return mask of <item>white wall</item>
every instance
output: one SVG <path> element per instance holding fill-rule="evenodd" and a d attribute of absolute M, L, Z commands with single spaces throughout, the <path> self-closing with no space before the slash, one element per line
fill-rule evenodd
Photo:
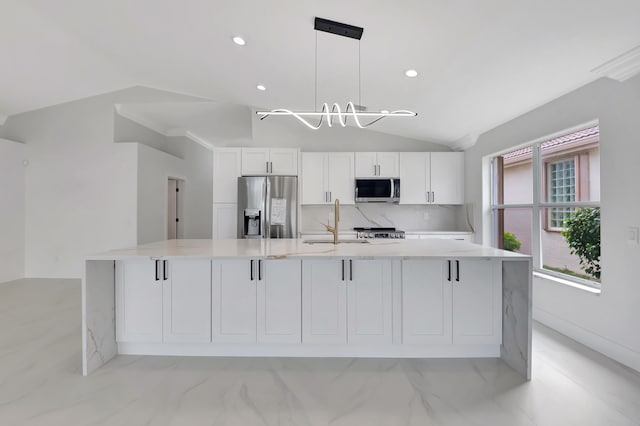
<path fill-rule="evenodd" d="M 114 104 L 128 102 L 159 102 L 193 98 L 151 89 L 136 87 L 120 91 L 67 103 L 9 117 L 0 130 L 0 136 L 25 143 L 27 157 L 30 163 L 26 170 L 26 258 L 25 275 L 29 277 L 80 277 L 83 269 L 83 259 L 87 254 L 134 245 L 137 241 L 137 183 L 138 149 L 136 144 L 114 143 Z"/>
<path fill-rule="evenodd" d="M 640 286 L 638 282 L 640 259 L 640 247 L 626 244 L 627 226 L 640 226 L 640 201 L 636 183 L 640 181 L 640 169 L 637 164 L 640 157 L 640 133 L 638 125 L 638 112 L 640 108 L 640 76 L 623 83 L 602 79 L 596 81 L 481 135 L 477 144 L 466 152 L 466 187 L 467 201 L 473 204 L 476 238 L 482 242 L 483 220 L 487 218 L 488 211 L 482 211 L 482 201 L 489 187 L 483 187 L 483 157 L 508 148 L 596 119 L 600 122 L 601 200 L 602 293 L 598 295 L 543 279 L 534 278 L 534 318 L 640 371 L 640 334 L 637 329 L 640 322 Z"/>
<path fill-rule="evenodd" d="M 193 142 L 182 138 L 169 138 L 176 139 L 174 143 L 184 144 L 185 160 L 181 159 L 157 150 L 146 145 L 138 144 L 138 244 L 167 239 L 167 179 L 171 177 L 184 179 L 184 185 L 179 196 L 183 198 L 184 205 L 183 216 L 179 220 L 184 229 L 183 238 L 208 239 L 212 234 L 212 152 Z"/>
<path fill-rule="evenodd" d="M 439 144 L 382 133 L 371 130 L 348 126 L 344 128 L 338 125 L 330 128 L 325 125 L 318 130 L 311 130 L 292 117 L 271 117 L 261 120 L 252 111 L 252 139 L 237 139 L 216 143 L 216 146 L 225 147 L 261 146 L 266 147 L 290 147 L 299 148 L 303 151 L 327 152 L 334 151 L 451 151 L 448 147 Z M 394 118 L 401 121 L 403 118 Z M 375 125 L 371 126 L 375 129 Z"/>
<path fill-rule="evenodd" d="M 26 160 L 25 145 L 0 138 L 0 283 L 24 277 L 25 256 L 25 167 L 22 162 Z"/>

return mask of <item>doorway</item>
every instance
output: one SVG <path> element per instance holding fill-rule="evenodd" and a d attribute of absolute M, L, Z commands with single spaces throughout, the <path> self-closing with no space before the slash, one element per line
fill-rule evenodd
<path fill-rule="evenodd" d="M 184 237 L 184 225 L 183 215 L 184 181 L 176 178 L 168 178 L 167 193 L 167 239 L 180 239 Z"/>

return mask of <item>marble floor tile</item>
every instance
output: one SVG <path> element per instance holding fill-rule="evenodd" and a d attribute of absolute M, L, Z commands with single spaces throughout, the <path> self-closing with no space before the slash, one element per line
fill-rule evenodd
<path fill-rule="evenodd" d="M 640 375 L 625 367 L 539 324 L 534 327 L 533 380 L 527 383 L 500 359 L 435 359 L 431 360 L 157 357 L 119 356 L 88 377 L 81 376 L 80 335 L 80 280 L 39 280 L 29 279 L 0 284 L 0 425 L 333 425 L 492 425 L 640 425 Z"/>

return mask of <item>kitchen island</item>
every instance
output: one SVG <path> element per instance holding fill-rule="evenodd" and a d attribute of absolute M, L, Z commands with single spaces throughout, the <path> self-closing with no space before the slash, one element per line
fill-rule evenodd
<path fill-rule="evenodd" d="M 264 240 L 171 240 L 89 256 L 86 261 L 82 290 L 83 375 L 92 372 L 118 354 L 204 356 L 385 357 L 499 357 L 529 380 L 531 371 L 531 257 L 461 241 L 443 240 L 403 240 L 310 244 L 298 239 L 268 239 Z"/>

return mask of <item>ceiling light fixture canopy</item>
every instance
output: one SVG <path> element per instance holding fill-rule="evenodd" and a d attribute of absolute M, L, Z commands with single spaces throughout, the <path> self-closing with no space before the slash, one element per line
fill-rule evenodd
<path fill-rule="evenodd" d="M 330 108 L 328 103 L 323 103 L 320 111 L 317 110 L 317 35 L 316 32 L 315 95 L 314 111 L 297 111 L 281 108 L 274 109 L 270 111 L 256 111 L 261 121 L 270 116 L 292 116 L 311 129 L 318 130 L 326 120 L 328 127 L 332 127 L 336 118 L 338 123 L 343 127 L 347 127 L 347 118 L 352 117 L 357 127 L 364 129 L 386 117 L 416 117 L 417 113 L 407 110 L 385 110 L 368 112 L 363 110 L 361 101 L 360 84 L 360 42 L 363 32 L 363 28 L 316 17 L 315 21 L 314 30 L 326 32 L 358 40 L 358 107 L 350 100 L 343 111 L 338 103 L 333 103 Z M 319 118 L 316 124 L 309 122 L 306 117 L 314 117 Z M 366 124 L 361 122 L 362 118 L 369 120 Z"/>

